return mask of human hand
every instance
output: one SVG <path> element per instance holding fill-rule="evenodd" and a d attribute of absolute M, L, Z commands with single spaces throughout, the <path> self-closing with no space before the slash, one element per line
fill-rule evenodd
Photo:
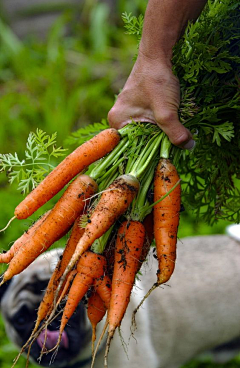
<path fill-rule="evenodd" d="M 192 149 L 195 143 L 189 130 L 184 127 L 180 122 L 178 116 L 178 111 L 180 100 L 180 90 L 178 78 L 172 72 L 171 66 L 170 62 L 161 62 L 147 57 L 140 53 L 128 79 L 123 89 L 119 95 L 114 105 L 108 115 L 109 124 L 117 129 L 121 128 L 132 121 L 149 122 L 157 124 L 168 136 L 171 142 L 175 145 L 185 149 Z"/>

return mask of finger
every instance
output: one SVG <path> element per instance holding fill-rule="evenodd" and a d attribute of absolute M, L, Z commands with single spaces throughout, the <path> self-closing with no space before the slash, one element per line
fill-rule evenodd
<path fill-rule="evenodd" d="M 181 148 L 189 150 L 193 149 L 195 145 L 195 141 L 194 141 L 191 133 L 188 129 L 183 126 L 176 115 L 177 114 L 171 114 L 170 116 L 164 117 L 159 118 L 157 122 L 158 126 L 166 133 L 170 140 L 172 144 Z"/>

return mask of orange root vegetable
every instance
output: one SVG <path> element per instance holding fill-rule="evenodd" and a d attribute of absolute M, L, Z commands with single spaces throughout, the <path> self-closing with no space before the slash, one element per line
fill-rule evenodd
<path fill-rule="evenodd" d="M 80 215 L 75 221 L 69 238 L 63 253 L 50 279 L 42 301 L 38 309 L 37 319 L 34 330 L 35 332 L 43 319 L 44 320 L 51 312 L 53 307 L 54 294 L 58 285 L 60 279 L 63 273 L 75 250 L 76 246 L 84 231 L 84 229 L 79 226 L 79 221 L 81 217 Z"/>
<path fill-rule="evenodd" d="M 169 159 L 162 158 L 159 162 L 155 171 L 154 182 L 154 202 L 157 202 L 169 192 L 170 192 L 165 198 L 154 206 L 154 227 L 154 232 L 158 262 L 157 280 L 145 295 L 133 312 L 132 317 L 132 327 L 136 326 L 135 315 L 144 302 L 155 289 L 160 285 L 168 281 L 173 273 L 175 266 L 176 255 L 177 233 L 178 228 L 181 199 L 181 193 L 180 180 L 176 169 Z"/>
<path fill-rule="evenodd" d="M 108 153 L 112 151 L 115 146 L 120 142 L 120 135 L 117 130 L 113 128 L 104 130 L 94 137 L 80 146 L 63 160 L 38 186 L 15 208 L 14 214 L 17 219 L 26 219 L 31 215 L 39 208 L 54 196 L 68 183 L 78 174 L 87 168 L 91 164 L 104 156 Z"/>
<path fill-rule="evenodd" d="M 77 273 L 77 271 L 76 269 L 72 269 L 74 270 L 70 271 L 63 286 L 62 291 L 57 301 L 56 308 L 59 305 L 64 298 L 65 297 L 66 297 L 73 281 Z"/>
<path fill-rule="evenodd" d="M 41 322 L 49 316 L 53 308 L 54 294 L 58 284 L 60 278 L 66 267 L 66 266 L 74 251 L 77 243 L 81 236 L 84 230 L 79 225 L 79 221 L 81 217 L 80 215 L 75 221 L 69 238 L 63 253 L 50 279 L 42 301 L 38 309 L 36 322 L 33 330 L 29 338 L 23 346 L 20 352 L 17 357 L 15 363 L 19 359 L 20 355 L 25 351 L 26 347 L 28 347 L 29 353 L 31 348 L 32 344 L 36 339 L 40 332 L 38 329 Z M 71 280 L 74 275 L 68 275 L 64 289 L 68 290 Z M 61 297 L 63 298 L 65 295 L 63 290 Z M 71 271 L 76 274 L 76 270 Z M 69 282 L 68 286 L 66 284 Z M 43 326 L 46 326 L 46 322 L 45 324 Z M 42 329 L 41 325 L 40 331 Z"/>
<path fill-rule="evenodd" d="M 111 280 L 109 276 L 107 275 L 105 275 L 95 280 L 94 285 L 94 287 L 96 291 L 99 295 L 104 303 L 106 309 L 109 309 L 110 304 L 111 292 Z"/>
<path fill-rule="evenodd" d="M 104 274 L 106 266 L 106 259 L 102 256 L 92 252 L 88 251 L 83 254 L 80 259 L 77 265 L 77 273 L 70 288 L 66 304 L 63 313 L 59 333 L 59 339 L 55 349 L 58 345 L 60 343 L 62 334 L 65 327 L 78 305 L 81 300 L 84 296 L 88 290 L 93 284 L 94 280 L 98 278 Z"/>
<path fill-rule="evenodd" d="M 159 268 L 157 272 L 157 282 L 159 285 L 168 281 L 174 271 L 176 256 L 177 233 L 179 222 L 179 217 L 181 201 L 181 188 L 179 184 L 166 198 L 165 198 L 154 206 L 154 233 L 156 244 L 156 248 L 159 265 Z M 179 177 L 175 166 L 167 159 L 161 159 L 155 171 L 154 184 L 154 202 L 158 201 L 158 200 L 171 190 L 176 183 L 179 182 Z"/>
<path fill-rule="evenodd" d="M 88 305 L 87 314 L 92 326 L 92 355 L 94 352 L 94 343 L 96 339 L 96 329 L 97 325 L 103 318 L 106 312 L 106 308 L 103 301 L 99 295 L 96 291 L 94 291 L 88 300 Z"/>
<path fill-rule="evenodd" d="M 8 268 L 4 274 L 2 283 L 10 279 L 15 275 L 21 272 L 41 254 L 45 251 L 62 235 L 66 233 L 72 225 L 76 219 L 83 211 L 86 204 L 86 200 L 94 194 L 98 186 L 88 175 L 80 175 L 70 184 L 60 199 L 56 204 L 42 224 L 38 228 L 33 235 L 30 240 L 21 247 L 21 252 L 18 252 L 11 261 Z"/>
<path fill-rule="evenodd" d="M 139 268 L 139 264 L 145 237 L 145 230 L 143 224 L 137 221 L 133 221 L 127 222 L 126 220 L 120 227 L 118 233 L 116 244 L 115 252 L 114 271 L 112 281 L 112 288 L 109 311 L 108 312 L 108 334 L 106 346 L 104 366 L 107 367 L 107 358 L 112 338 L 117 327 L 119 327 L 126 311 L 129 302 L 132 289 L 134 284 L 136 273 Z"/>
<path fill-rule="evenodd" d="M 31 237 L 38 227 L 40 225 L 41 225 L 48 215 L 50 211 L 47 211 L 44 215 L 39 218 L 27 231 L 23 233 L 23 235 L 14 242 L 11 247 L 7 252 L 0 254 L 0 263 L 9 263 L 16 253 L 18 252 L 22 245 L 26 243 Z"/>
<path fill-rule="evenodd" d="M 78 261 L 82 254 L 90 248 L 95 240 L 101 237 L 115 222 L 126 211 L 136 195 L 139 189 L 139 183 L 137 179 L 130 175 L 123 175 L 118 178 L 103 192 L 99 201 L 95 209 L 92 214 L 88 224 L 87 224 L 83 235 L 80 240 L 72 257 L 63 275 L 63 279 L 65 278 L 67 273 L 71 270 Z M 59 287 L 61 287 L 61 283 Z"/>

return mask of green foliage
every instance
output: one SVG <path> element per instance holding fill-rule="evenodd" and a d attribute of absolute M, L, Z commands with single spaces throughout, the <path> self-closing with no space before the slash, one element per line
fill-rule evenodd
<path fill-rule="evenodd" d="M 207 5 L 198 20 L 194 23 L 189 23 L 183 36 L 174 48 L 173 59 L 173 70 L 180 80 L 181 92 L 182 97 L 180 107 L 180 121 L 194 133 L 199 132 L 195 137 L 197 144 L 193 152 L 188 154 L 176 148 L 173 150 L 172 157 L 182 178 L 184 178 L 183 187 L 183 202 L 196 216 L 204 219 L 210 225 L 221 218 L 234 222 L 240 222 L 239 191 L 240 186 L 239 181 L 240 176 L 239 171 L 240 125 L 239 126 L 240 110 L 240 23 L 238 14 L 240 9 L 240 1 L 230 0 L 216 1 L 208 0 Z M 141 34 L 142 22 L 138 22 L 137 16 L 123 14 L 123 16 L 127 32 L 133 34 L 138 38 Z"/>
<path fill-rule="evenodd" d="M 240 24 L 238 14 L 240 7 L 240 2 L 231 0 L 217 1 L 209 0 L 205 9 L 196 23 L 188 25 L 184 36 L 176 46 L 173 59 L 174 71 L 179 77 L 182 91 L 187 92 L 184 96 L 191 96 L 192 102 L 197 111 L 191 115 L 190 111 L 187 116 L 181 113 L 180 117 L 182 121 L 189 129 L 198 130 L 197 144 L 192 155 L 183 157 L 179 165 L 180 174 L 188 176 L 185 187 L 186 201 L 195 213 L 210 224 L 220 218 L 235 222 L 240 222 L 239 195 L 239 148 L 240 128 L 239 124 L 240 110 L 240 93 L 239 86 L 240 64 Z M 181 104 L 183 110 L 191 110 L 191 105 L 183 98 Z"/>
<path fill-rule="evenodd" d="M 132 13 L 123 12 L 122 17 L 125 26 L 126 32 L 127 34 L 132 35 L 136 35 L 139 41 L 141 39 L 142 33 L 143 24 L 144 18 L 142 14 L 141 14 L 137 17 L 132 15 Z"/>
<path fill-rule="evenodd" d="M 76 147 L 80 145 L 86 141 L 90 139 L 101 131 L 109 127 L 108 123 L 107 123 L 106 119 L 102 119 L 101 123 L 96 123 L 90 124 L 83 128 L 80 128 L 69 135 L 63 143 L 67 146 L 72 146 Z"/>
<path fill-rule="evenodd" d="M 0 105 L 1 117 L 0 140 L 2 153 L 16 151 L 20 154 L 23 152 L 24 147 L 19 138 L 26 140 L 29 132 L 39 128 L 51 134 L 57 131 L 59 141 L 62 142 L 72 131 L 84 126 L 91 122 L 105 118 L 114 101 L 114 96 L 122 86 L 122 81 L 126 78 L 131 68 L 134 44 L 133 40 L 121 37 L 122 31 L 110 22 L 108 13 L 102 10 L 102 4 L 94 5 L 81 13 L 81 18 L 75 27 L 75 36 L 65 36 L 63 31 L 66 27 L 73 28 L 76 21 L 66 13 L 60 17 L 49 33 L 45 41 L 37 42 L 30 38 L 24 42 L 19 40 L 4 23 L 0 21 L 1 32 L 0 37 L 1 54 L 0 59 L 0 90 L 1 94 Z M 114 67 L 111 65 L 114 60 Z"/>
<path fill-rule="evenodd" d="M 233 359 L 226 363 L 213 363 L 210 357 L 209 358 L 198 360 L 194 360 L 183 366 L 181 367 L 184 368 L 239 368 L 240 366 L 240 357 L 235 357 L 237 358 Z"/>
<path fill-rule="evenodd" d="M 44 178 L 55 166 L 51 164 L 51 158 L 58 158 L 64 155 L 66 150 L 61 147 L 55 147 L 57 133 L 52 134 L 52 136 L 48 135 L 40 129 L 36 129 L 36 133 L 30 132 L 27 140 L 25 154 L 25 159 L 20 160 L 17 153 L 13 154 L 10 153 L 6 154 L 0 154 L 0 171 L 4 171 L 7 173 L 10 184 L 17 180 L 18 184 L 18 189 L 24 194 L 28 193 L 38 185 Z"/>

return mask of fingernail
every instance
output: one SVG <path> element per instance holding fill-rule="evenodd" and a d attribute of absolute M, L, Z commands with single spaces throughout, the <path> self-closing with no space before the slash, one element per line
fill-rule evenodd
<path fill-rule="evenodd" d="M 186 143 L 183 147 L 183 149 L 190 150 L 192 150 L 195 146 L 196 142 L 195 141 L 191 139 L 191 140 Z"/>

